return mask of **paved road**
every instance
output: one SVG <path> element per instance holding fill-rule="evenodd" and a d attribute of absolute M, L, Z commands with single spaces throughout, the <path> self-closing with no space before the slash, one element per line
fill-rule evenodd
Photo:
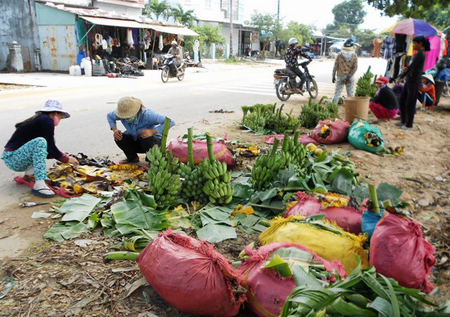
<path fill-rule="evenodd" d="M 91 156 L 102 156 L 107 155 L 117 158 L 121 156 L 114 142 L 106 121 L 106 113 L 114 109 L 118 99 L 124 96 L 130 95 L 140 98 L 146 106 L 175 120 L 178 124 L 170 131 L 170 138 L 185 133 L 188 127 L 195 126 L 204 119 L 213 118 L 209 111 L 221 109 L 239 111 L 241 106 L 259 103 L 281 103 L 276 99 L 273 84 L 273 70 L 282 66 L 282 61 L 274 61 L 270 64 L 266 63 L 251 65 L 206 64 L 204 69 L 189 68 L 183 82 L 171 78 L 167 84 L 161 83 L 159 71 L 145 71 L 145 76 L 134 79 L 95 77 L 73 77 L 66 74 L 43 73 L 21 74 L 0 74 L 0 83 L 14 83 L 44 86 L 38 88 L 4 91 L 0 91 L 0 144 L 5 144 L 14 130 L 14 124 L 30 116 L 49 99 L 56 99 L 61 101 L 65 108 L 72 116 L 57 127 L 56 137 L 58 146 L 61 150 L 73 153 L 83 152 Z M 29 193 L 29 189 L 15 185 L 12 179 L 16 174 L 0 163 L 0 202 L 5 209 L 10 203 L 17 204 L 18 196 Z M 332 59 L 310 63 L 310 72 L 316 76 L 321 95 L 333 96 L 334 86 L 331 82 Z M 358 76 L 367 70 L 368 65 L 372 65 L 372 71 L 381 74 L 385 68 L 385 61 L 380 59 L 360 58 Z M 295 104 L 307 98 L 295 95 L 285 104 Z"/>

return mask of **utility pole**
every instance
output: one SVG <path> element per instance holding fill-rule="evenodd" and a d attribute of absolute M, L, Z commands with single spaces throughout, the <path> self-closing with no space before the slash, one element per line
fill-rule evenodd
<path fill-rule="evenodd" d="M 233 0 L 229 0 L 230 2 L 230 8 L 229 12 L 230 16 L 230 59 L 233 55 L 233 11 L 232 13 L 233 5 Z"/>
<path fill-rule="evenodd" d="M 277 15 L 277 27 L 279 26 L 280 20 L 280 0 L 278 0 L 278 4 Z"/>

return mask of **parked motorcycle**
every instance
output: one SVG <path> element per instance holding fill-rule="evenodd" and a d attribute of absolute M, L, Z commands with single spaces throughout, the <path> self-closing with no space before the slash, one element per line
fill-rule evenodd
<path fill-rule="evenodd" d="M 165 54 L 167 55 L 164 55 L 163 65 L 161 67 L 161 80 L 165 83 L 170 79 L 168 78 L 172 78 L 176 77 L 181 82 L 184 78 L 186 66 L 186 63 L 182 60 L 180 64 L 177 68 L 177 74 L 173 74 L 171 71 L 171 64 L 175 63 L 174 59 L 174 55 L 169 54 Z"/>
<path fill-rule="evenodd" d="M 292 94 L 300 94 L 300 92 L 297 92 L 295 88 L 297 87 L 300 80 L 291 70 L 287 69 L 276 69 L 274 73 L 274 83 L 277 97 L 282 101 L 288 100 Z M 314 100 L 318 95 L 318 87 L 313 75 L 310 74 L 307 67 L 311 60 L 303 60 L 298 63 L 303 68 L 305 79 L 304 88 Z M 291 83 L 290 78 L 295 78 L 296 87 L 292 87 Z"/>

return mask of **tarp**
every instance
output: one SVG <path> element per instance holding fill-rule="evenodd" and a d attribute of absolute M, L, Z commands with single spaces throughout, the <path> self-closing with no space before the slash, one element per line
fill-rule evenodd
<path fill-rule="evenodd" d="M 105 18 L 82 16 L 81 17 L 81 18 L 96 25 L 116 26 L 117 27 L 138 28 L 150 28 L 148 24 L 143 24 L 135 21 Z"/>
<path fill-rule="evenodd" d="M 155 25 L 147 24 L 147 28 L 149 28 L 163 33 L 174 34 L 189 36 L 199 36 L 199 34 L 185 27 L 165 26 L 159 25 Z"/>

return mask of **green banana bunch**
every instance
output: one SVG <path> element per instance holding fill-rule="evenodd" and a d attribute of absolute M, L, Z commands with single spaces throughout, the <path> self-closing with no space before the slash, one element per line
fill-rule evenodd
<path fill-rule="evenodd" d="M 233 187 L 228 183 L 222 182 L 217 179 L 212 180 L 208 180 L 205 184 L 203 188 L 204 193 L 208 196 L 211 203 L 220 204 L 227 204 L 231 202 L 234 191 Z"/>
<path fill-rule="evenodd" d="M 182 185 L 181 196 L 189 201 L 208 202 L 208 197 L 204 194 L 203 189 L 204 185 L 207 180 L 204 176 L 202 171 L 197 167 L 192 168 L 184 164 L 180 164 L 180 175 L 183 180 Z"/>
<path fill-rule="evenodd" d="M 153 195 L 158 206 L 167 207 L 178 205 L 178 201 L 177 197 L 181 190 L 181 185 L 180 175 L 175 173 L 179 170 L 178 163 L 178 159 L 173 157 L 172 153 L 168 150 L 166 155 L 162 155 L 160 148 L 157 146 L 153 146 L 146 155 L 150 162 L 150 166 L 147 177 L 149 184 L 149 190 Z"/>
<path fill-rule="evenodd" d="M 228 172 L 227 168 L 227 164 L 224 162 L 220 162 L 215 159 L 212 160 L 208 159 L 204 159 L 198 166 L 198 168 L 201 172 L 203 177 L 206 182 L 202 182 L 203 186 L 202 190 L 205 195 L 207 195 L 210 202 L 218 204 L 227 204 L 231 201 L 234 190 L 230 184 L 231 180 L 231 172 Z"/>

